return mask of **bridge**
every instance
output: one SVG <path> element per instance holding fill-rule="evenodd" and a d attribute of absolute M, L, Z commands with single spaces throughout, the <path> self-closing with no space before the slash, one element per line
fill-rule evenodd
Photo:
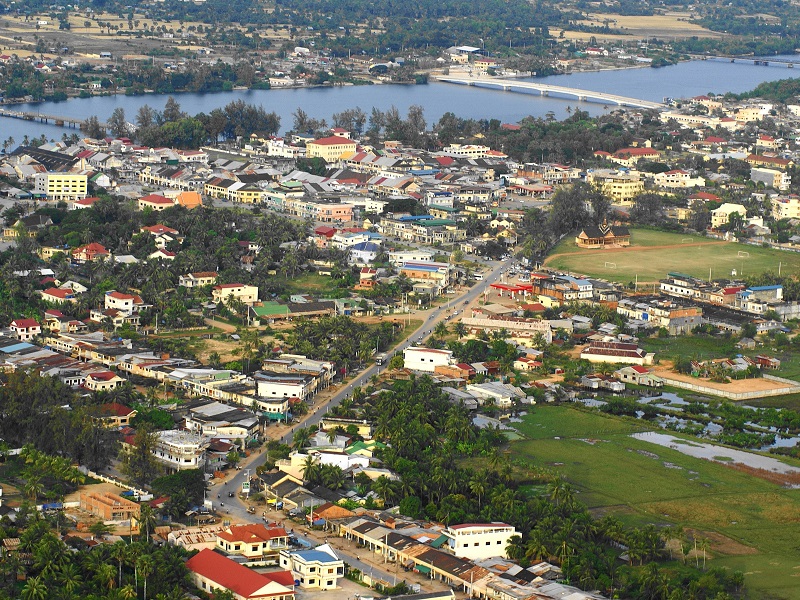
<path fill-rule="evenodd" d="M 17 111 L 5 109 L 0 109 L 0 117 L 4 117 L 21 119 L 29 121 L 39 121 L 45 123 L 52 123 L 56 126 L 78 128 L 83 129 L 87 120 L 81 118 L 61 116 L 45 114 L 37 112 Z M 100 123 L 100 128 L 108 129 L 107 123 Z"/>
<path fill-rule="evenodd" d="M 543 96 L 557 95 L 575 98 L 581 101 L 590 101 L 627 107 L 654 109 L 665 108 L 664 104 L 656 102 L 612 94 L 535 82 L 503 79 L 488 77 L 436 76 L 436 80 L 443 82 L 489 88 L 498 88 L 504 91 L 537 91 Z"/>
<path fill-rule="evenodd" d="M 750 64 L 764 66 L 776 65 L 781 66 L 785 66 L 788 68 L 793 68 L 800 65 L 800 60 L 777 59 L 773 59 L 765 57 L 743 56 L 713 56 L 699 55 L 692 58 L 699 60 L 708 60 L 719 61 L 742 64 Z"/>

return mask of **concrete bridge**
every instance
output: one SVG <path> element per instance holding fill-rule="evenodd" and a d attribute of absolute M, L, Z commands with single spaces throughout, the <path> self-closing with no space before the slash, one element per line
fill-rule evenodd
<path fill-rule="evenodd" d="M 776 65 L 780 66 L 784 66 L 788 68 L 793 68 L 800 65 L 800 60 L 774 59 L 766 57 L 740 56 L 714 56 L 701 55 L 693 57 L 698 60 L 707 60 L 720 61 L 741 64 L 748 64 L 764 66 Z"/>
<path fill-rule="evenodd" d="M 35 112 L 18 111 L 5 109 L 0 109 L 0 117 L 16 118 L 31 121 L 39 121 L 45 123 L 52 123 L 58 126 L 67 127 L 79 128 L 83 129 L 86 123 L 86 119 L 71 117 L 52 115 Z M 100 128 L 108 129 L 107 123 L 100 123 Z"/>
<path fill-rule="evenodd" d="M 564 96 L 576 99 L 580 101 L 589 101 L 628 107 L 655 109 L 665 108 L 664 104 L 656 102 L 617 95 L 549 84 L 487 77 L 457 76 L 436 76 L 436 80 L 443 82 L 473 86 L 500 89 L 504 91 L 537 91 L 543 96 Z"/>

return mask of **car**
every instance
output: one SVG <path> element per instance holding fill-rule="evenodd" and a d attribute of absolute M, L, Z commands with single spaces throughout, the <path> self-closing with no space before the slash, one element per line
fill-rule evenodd
<path fill-rule="evenodd" d="M 234 493 L 233 492 L 229 492 L 228 495 L 228 497 L 234 497 Z"/>

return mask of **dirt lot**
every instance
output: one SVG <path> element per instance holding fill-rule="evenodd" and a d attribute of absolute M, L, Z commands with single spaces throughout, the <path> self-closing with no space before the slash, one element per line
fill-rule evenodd
<path fill-rule="evenodd" d="M 668 13 L 663 15 L 643 16 L 627 16 L 608 14 L 589 14 L 589 19 L 578 22 L 584 25 L 603 27 L 606 22 L 611 29 L 624 31 L 624 35 L 616 34 L 595 34 L 588 32 L 579 32 L 564 30 L 565 39 L 587 41 L 594 36 L 597 40 L 612 41 L 631 41 L 646 38 L 672 39 L 687 38 L 692 36 L 708 38 L 720 38 L 726 35 L 721 33 L 712 31 L 688 22 L 690 15 L 686 13 Z M 559 37 L 560 31 L 552 30 L 554 36 Z"/>
<path fill-rule="evenodd" d="M 659 365 L 654 368 L 655 373 L 662 377 L 689 383 L 706 386 L 717 390 L 737 393 L 757 391 L 759 392 L 783 389 L 788 387 L 786 384 L 761 378 L 757 378 L 738 380 L 732 380 L 728 383 L 717 383 L 713 382 L 708 379 L 700 379 L 689 375 L 685 375 L 675 372 L 671 368 L 664 365 Z"/>

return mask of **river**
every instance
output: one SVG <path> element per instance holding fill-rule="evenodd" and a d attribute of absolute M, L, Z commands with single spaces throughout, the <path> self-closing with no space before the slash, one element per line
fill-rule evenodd
<path fill-rule="evenodd" d="M 299 107 L 312 117 L 330 119 L 332 114 L 348 108 L 360 107 L 369 114 L 373 106 L 385 111 L 394 104 L 403 115 L 412 104 L 423 105 L 428 123 L 433 124 L 448 110 L 463 118 L 494 118 L 514 124 L 526 116 L 543 117 L 552 111 L 557 119 L 564 118 L 577 106 L 595 116 L 616 107 L 610 105 L 523 93 L 498 91 L 433 82 L 426 85 L 381 85 L 279 90 L 248 90 L 202 94 L 194 93 L 174 94 L 183 110 L 190 114 L 209 111 L 239 99 L 278 113 L 284 131 L 292 126 L 292 113 Z M 540 78 L 535 81 L 661 102 L 664 97 L 690 97 L 707 93 L 744 92 L 763 82 L 794 77 L 800 70 L 776 65 L 766 66 L 718 61 L 692 61 L 657 69 L 643 68 L 578 73 Z M 169 96 L 158 94 L 130 97 L 122 95 L 70 100 L 58 103 L 50 102 L 15 105 L 18 110 L 73 117 L 97 116 L 103 122 L 118 107 L 124 108 L 128 121 L 134 121 L 138 108 L 146 104 L 160 111 Z M 43 134 L 49 139 L 60 139 L 64 132 L 73 133 L 77 130 L 36 122 L 0 118 L 0 142 L 12 136 L 17 144 L 26 136 L 37 137 Z M 796 55 L 784 57 L 796 60 Z"/>

